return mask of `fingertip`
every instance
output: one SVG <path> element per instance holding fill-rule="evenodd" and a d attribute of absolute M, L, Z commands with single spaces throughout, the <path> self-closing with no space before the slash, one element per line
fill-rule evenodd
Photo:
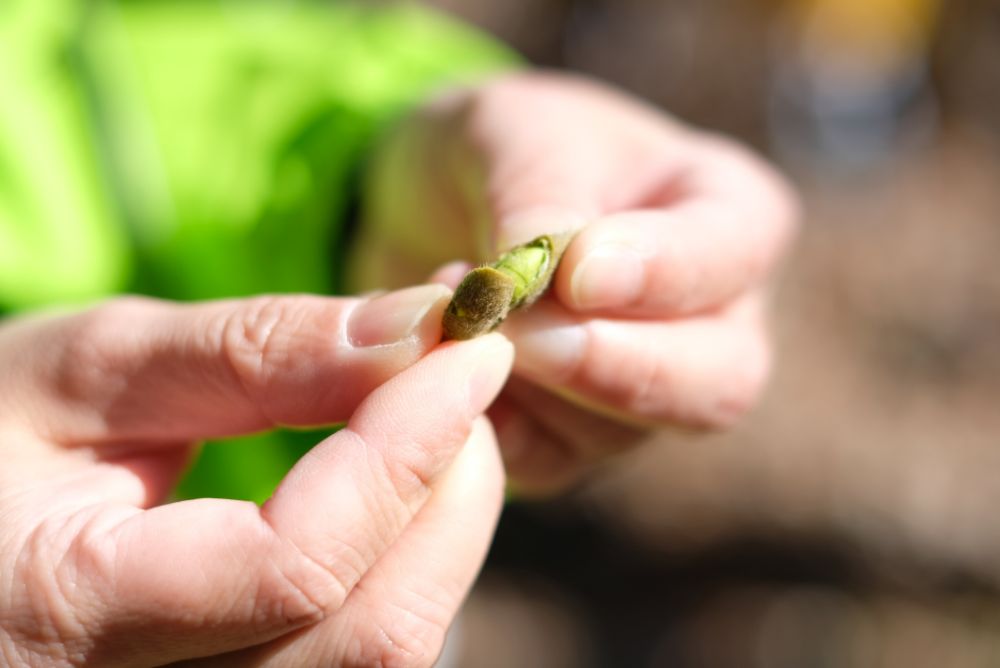
<path fill-rule="evenodd" d="M 641 298 L 645 280 L 645 261 L 641 254 L 626 245 L 612 242 L 593 247 L 583 252 L 569 270 L 565 272 L 560 289 L 560 297 L 569 307 L 582 311 L 620 308 L 632 305 Z"/>
<path fill-rule="evenodd" d="M 475 339 L 442 343 L 424 358 L 392 378 L 366 398 L 351 417 L 348 426 L 367 434 L 373 424 L 382 432 L 386 423 L 400 429 L 400 420 L 407 416 L 406 432 L 412 434 L 437 432 L 439 439 L 446 424 L 463 432 L 476 416 L 483 413 L 499 392 L 509 375 L 513 362 L 513 345 L 499 334 L 490 334 Z"/>
<path fill-rule="evenodd" d="M 572 377 L 587 354 L 587 334 L 579 319 L 555 300 L 542 300 L 532 306 L 529 311 L 516 314 L 504 324 L 503 330 L 516 347 L 515 365 L 517 372 L 543 384 L 563 383 Z"/>
<path fill-rule="evenodd" d="M 638 317 L 667 317 L 692 312 L 703 304 L 705 287 L 699 258 L 693 251 L 685 254 L 683 238 L 689 225 L 672 212 L 650 209 L 642 209 L 607 215 L 581 231 L 567 250 L 555 278 L 556 295 L 571 310 L 615 316 Z"/>
<path fill-rule="evenodd" d="M 667 228 L 664 211 L 635 210 L 606 216 L 594 222 L 579 233 L 567 251 L 556 277 L 557 293 L 564 304 L 577 311 L 599 311 L 607 313 L 629 312 L 632 308 L 651 300 L 671 299 L 669 294 L 651 294 L 651 257 L 667 254 L 662 230 Z M 670 282 L 665 288 L 671 293 L 684 287 Z"/>
<path fill-rule="evenodd" d="M 458 345 L 475 346 L 475 349 L 471 354 L 476 363 L 469 377 L 469 387 L 470 407 L 474 415 L 482 413 L 494 400 L 504 385 L 512 369 L 514 360 L 514 346 L 506 337 L 498 333 L 491 333 Z"/>

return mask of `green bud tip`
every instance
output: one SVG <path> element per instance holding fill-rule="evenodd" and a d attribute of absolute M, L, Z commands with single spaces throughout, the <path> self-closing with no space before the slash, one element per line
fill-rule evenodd
<path fill-rule="evenodd" d="M 513 309 L 531 304 L 546 290 L 562 255 L 572 238 L 571 234 L 544 235 L 504 253 L 494 264 L 473 269 L 461 281 L 443 316 L 444 338 L 459 340 L 471 339 L 496 329 Z"/>

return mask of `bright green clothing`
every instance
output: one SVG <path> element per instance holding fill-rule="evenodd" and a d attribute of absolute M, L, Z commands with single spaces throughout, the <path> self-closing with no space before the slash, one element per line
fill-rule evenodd
<path fill-rule="evenodd" d="M 0 310 L 14 311 L 54 303 L 79 303 L 128 290 L 174 299 L 216 298 L 266 292 L 331 292 L 337 289 L 339 235 L 360 163 L 380 128 L 435 87 L 470 79 L 513 62 L 507 51 L 449 21 L 408 4 L 368 9 L 344 3 L 293 1 L 148 0 L 142 1 L 8 0 L 0 5 Z M 258 437 L 235 453 L 209 455 L 189 490 L 264 499 L 293 458 L 270 438 Z M 315 437 L 299 436 L 300 450 Z"/>

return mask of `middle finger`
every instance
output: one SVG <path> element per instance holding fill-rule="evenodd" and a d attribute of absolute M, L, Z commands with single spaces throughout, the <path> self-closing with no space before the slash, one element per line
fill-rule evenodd
<path fill-rule="evenodd" d="M 651 425 L 671 425 L 695 428 L 726 427 L 745 412 L 756 397 L 769 369 L 769 352 L 761 316 L 760 297 L 750 296 L 717 313 L 676 321 L 620 320 L 584 317 L 571 312 L 553 299 L 545 299 L 527 312 L 511 318 L 502 330 L 516 345 L 515 373 L 598 411 L 620 419 Z"/>

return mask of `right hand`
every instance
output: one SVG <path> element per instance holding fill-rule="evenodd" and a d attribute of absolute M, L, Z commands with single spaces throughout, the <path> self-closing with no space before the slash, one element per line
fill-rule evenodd
<path fill-rule="evenodd" d="M 699 430 L 729 427 L 755 404 L 770 372 L 771 346 L 766 319 L 773 278 L 796 227 L 798 205 L 792 189 L 772 167 L 741 145 L 686 125 L 607 85 L 573 76 L 529 71 L 505 74 L 468 89 L 449 91 L 428 103 L 390 135 L 371 170 L 366 214 L 348 274 L 358 289 L 406 284 L 428 275 L 455 286 L 469 267 L 445 262 L 492 260 L 500 253 L 543 234 L 577 232 L 554 274 L 552 290 L 533 307 L 513 314 L 501 330 L 517 347 L 516 374 L 492 411 L 508 472 L 520 492 L 551 492 L 571 483 L 602 461 L 640 443 L 658 428 Z"/>
<path fill-rule="evenodd" d="M 0 658 L 5 665 L 156 665 L 178 661 L 233 666 L 432 665 L 449 626 L 486 553 L 502 501 L 503 473 L 491 427 L 482 415 L 508 376 L 513 349 L 501 335 L 439 346 L 441 313 L 450 293 L 441 286 L 429 286 L 392 293 L 373 300 L 278 297 L 187 305 L 135 299 L 118 300 L 79 314 L 18 319 L 0 326 Z M 265 505 L 202 498 L 154 507 L 171 489 L 197 440 L 260 430 L 277 424 L 308 425 L 347 420 L 347 426 L 302 457 Z"/>

